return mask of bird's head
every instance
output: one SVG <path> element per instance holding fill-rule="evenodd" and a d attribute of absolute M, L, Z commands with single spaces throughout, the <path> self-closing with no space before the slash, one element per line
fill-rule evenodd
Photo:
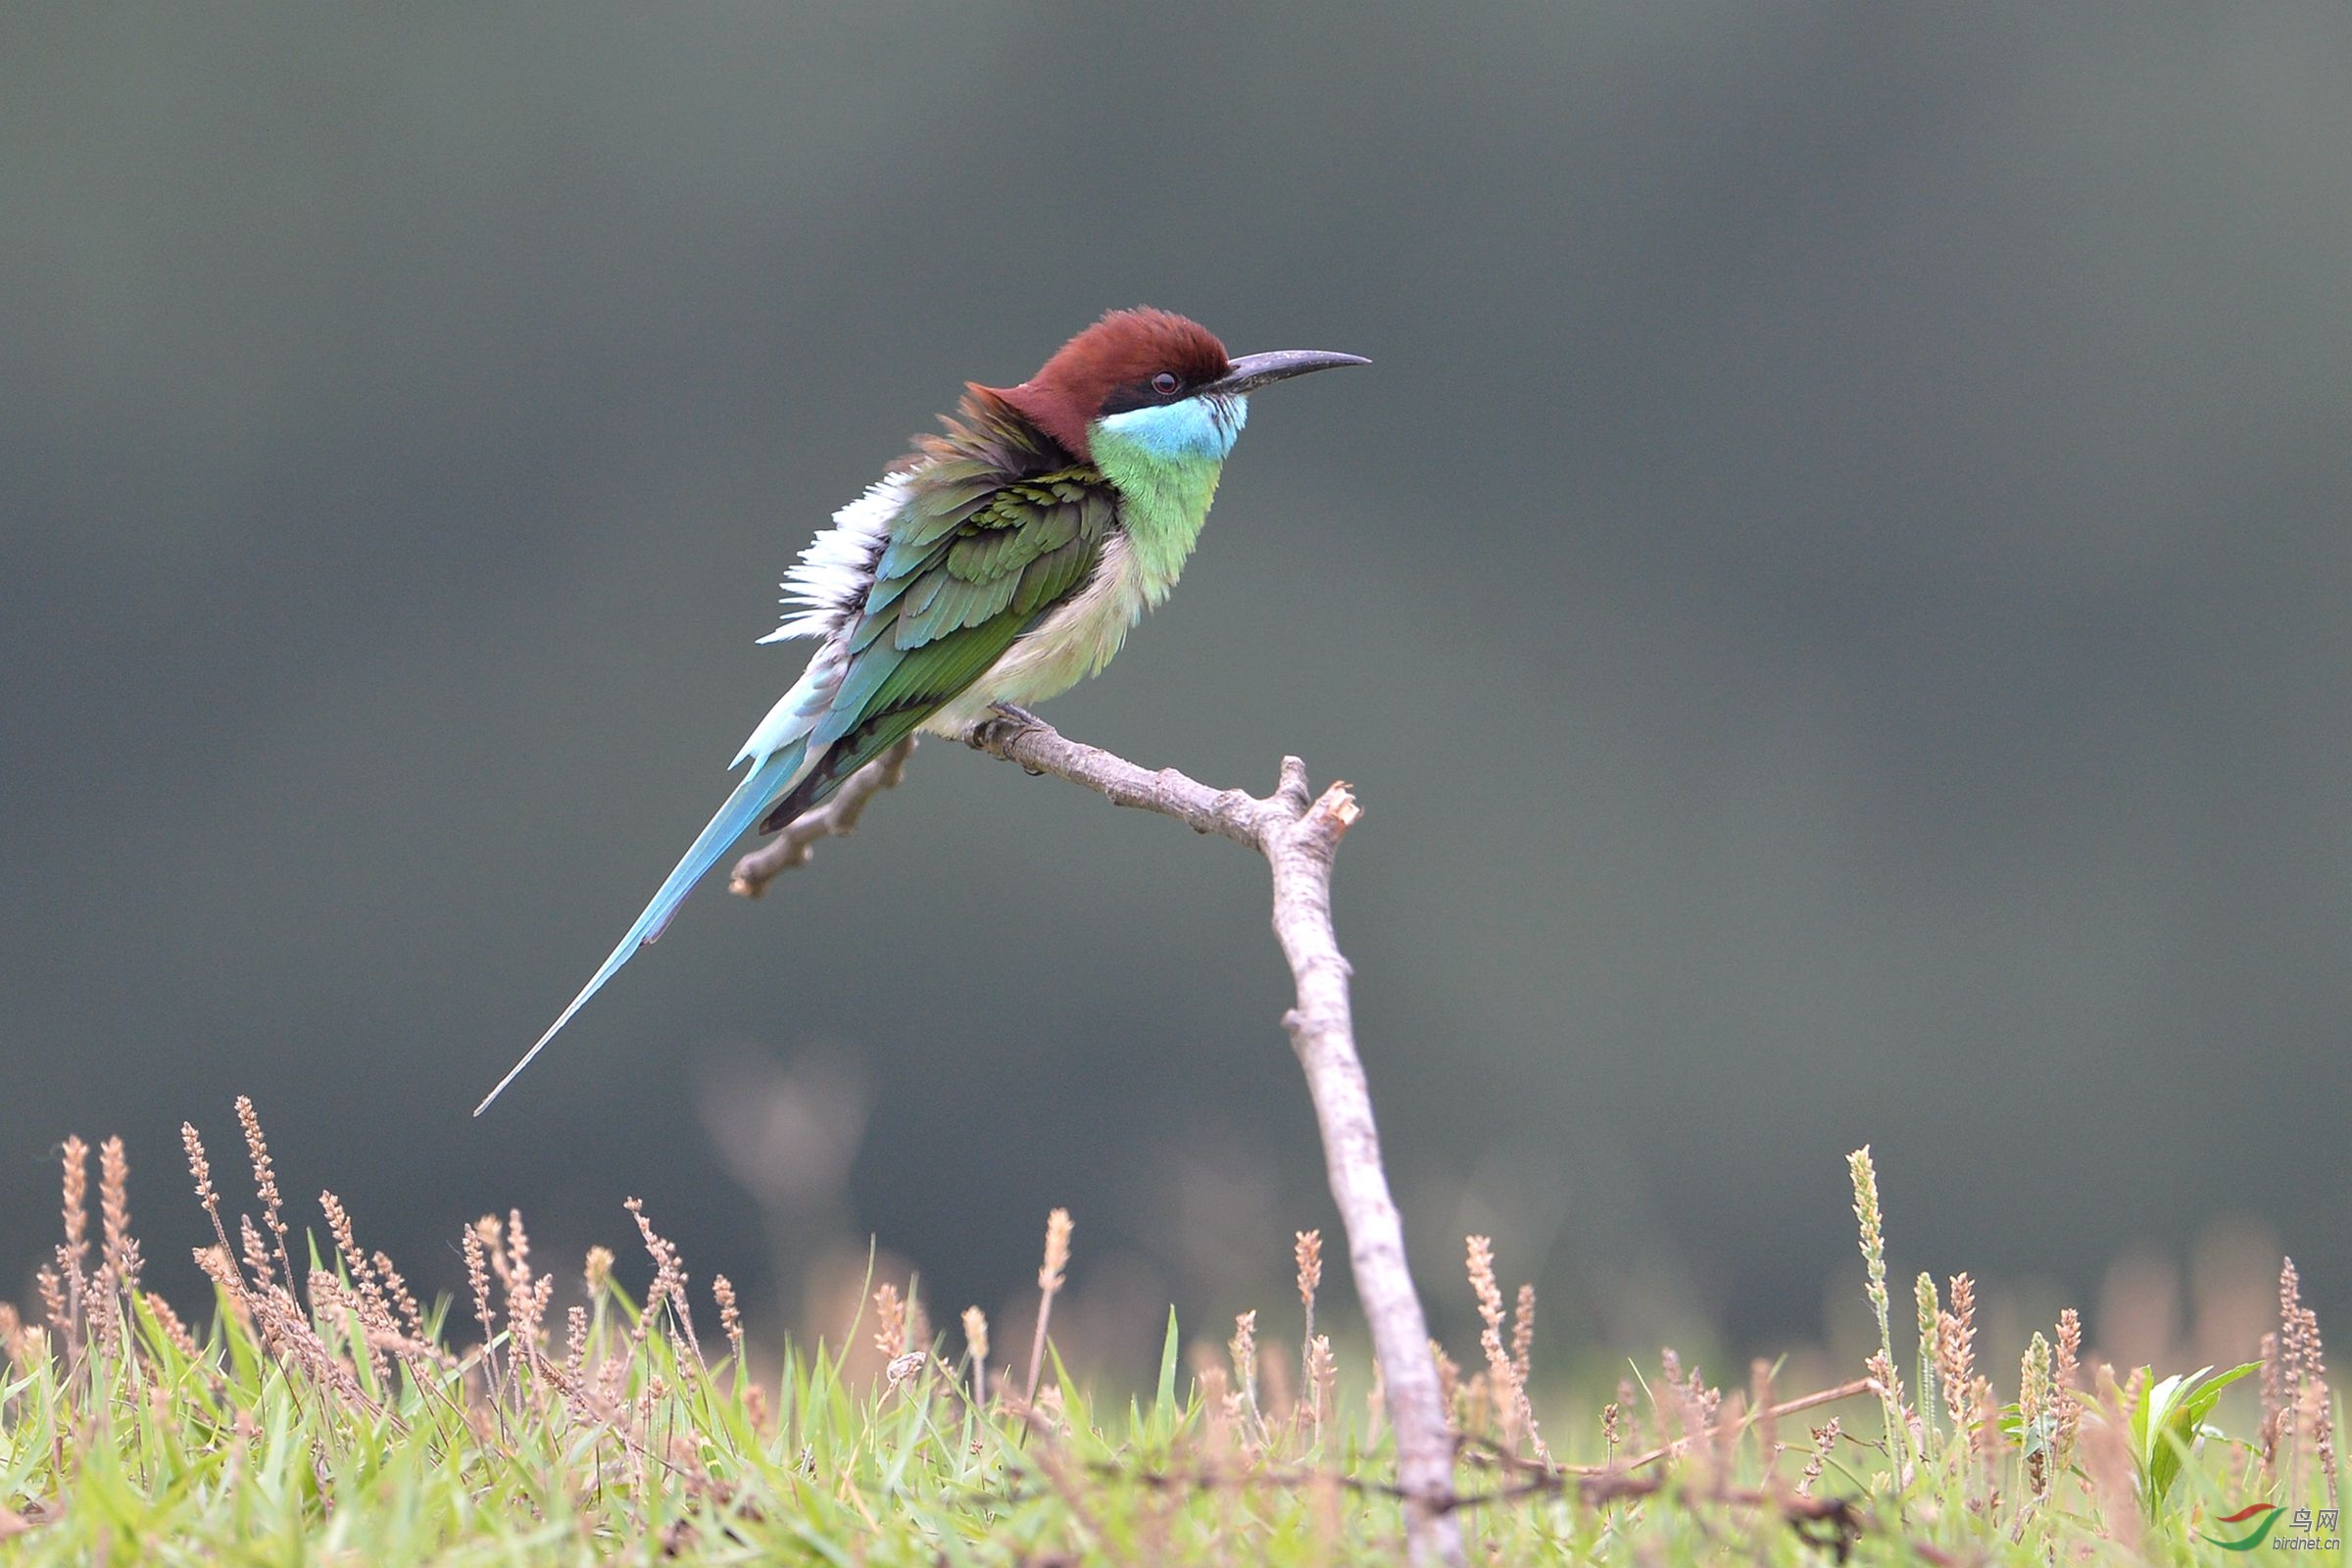
<path fill-rule="evenodd" d="M 1148 307 L 1110 312 L 1068 341 L 1030 379 L 1011 389 L 991 389 L 1080 460 L 1092 460 L 1096 435 L 1110 432 L 1166 459 L 1223 459 L 1247 416 L 1247 394 L 1263 385 L 1319 369 L 1370 363 L 1354 355 L 1318 351 L 1281 351 L 1231 358 L 1216 335 L 1184 317 Z"/>

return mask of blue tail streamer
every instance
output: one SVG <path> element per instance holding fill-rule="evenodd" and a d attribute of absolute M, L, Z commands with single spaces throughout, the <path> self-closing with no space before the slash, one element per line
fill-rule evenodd
<path fill-rule="evenodd" d="M 794 742 L 755 765 L 701 833 L 610 956 L 541 1038 L 529 1049 L 473 1111 L 478 1117 L 642 946 L 656 940 L 702 877 L 754 822 L 789 789 L 801 770 L 806 742 Z"/>

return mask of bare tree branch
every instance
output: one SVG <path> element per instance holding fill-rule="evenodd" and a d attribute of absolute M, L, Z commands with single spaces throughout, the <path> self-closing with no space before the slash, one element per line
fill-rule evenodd
<path fill-rule="evenodd" d="M 1257 851 L 1272 869 L 1274 931 L 1295 975 L 1296 1001 L 1284 1019 L 1315 1103 L 1333 1194 L 1347 1229 L 1352 1270 L 1380 1362 L 1396 1445 L 1398 1489 L 1406 1500 L 1409 1554 L 1415 1562 L 1459 1565 L 1463 1560 L 1453 1483 L 1454 1454 L 1425 1319 L 1407 1269 L 1400 1221 L 1385 1177 L 1365 1076 L 1354 1045 L 1347 961 L 1338 948 L 1331 918 L 1331 877 L 1338 845 L 1361 811 L 1347 784 L 1338 781 L 1314 797 L 1302 760 L 1285 757 L 1275 793 L 1259 799 L 1239 790 L 1213 790 L 1171 768 L 1151 772 L 1113 755 L 1070 740 L 1032 715 L 1007 709 L 966 737 L 974 747 L 1039 774 L 1053 774 L 1101 794 L 1115 804 L 1151 810 Z"/>
<path fill-rule="evenodd" d="M 764 845 L 740 858 L 731 872 L 729 892 L 756 900 L 778 874 L 808 862 L 816 840 L 851 835 L 873 796 L 900 784 L 917 741 L 910 734 L 852 775 L 827 802 L 792 820 Z"/>

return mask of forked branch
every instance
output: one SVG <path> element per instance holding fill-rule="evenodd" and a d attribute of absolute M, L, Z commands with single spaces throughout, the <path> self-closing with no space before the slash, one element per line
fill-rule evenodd
<path fill-rule="evenodd" d="M 1409 1276 L 1399 1218 L 1387 1182 L 1363 1068 L 1354 1045 L 1348 964 L 1337 944 L 1331 917 L 1331 881 L 1336 849 L 1362 811 L 1346 784 L 1337 782 L 1315 796 L 1302 760 L 1285 757 L 1275 792 L 1261 799 L 1239 789 L 1215 790 L 1173 769 L 1148 770 L 1105 751 L 1074 742 L 1027 712 L 1006 709 L 965 737 L 973 747 L 1038 774 L 1051 774 L 1094 791 L 1114 804 L 1152 811 L 1259 853 L 1271 869 L 1274 931 L 1294 974 L 1296 1000 L 1283 1018 L 1314 1102 L 1333 1194 L 1347 1230 L 1352 1271 L 1380 1363 L 1397 1455 L 1397 1490 L 1405 1500 L 1410 1555 L 1416 1563 L 1461 1564 L 1463 1557 L 1453 1483 L 1454 1452 L 1424 1315 Z M 898 782 L 910 741 L 860 771 L 825 806 L 787 826 L 777 840 L 738 862 L 734 891 L 755 896 L 776 873 L 804 862 L 814 840 L 847 832 L 874 794 Z"/>

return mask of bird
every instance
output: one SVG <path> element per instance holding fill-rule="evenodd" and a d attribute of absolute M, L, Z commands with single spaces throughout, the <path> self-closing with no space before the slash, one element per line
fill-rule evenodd
<path fill-rule="evenodd" d="M 770 833 L 821 804 L 861 767 L 915 731 L 959 738 L 998 713 L 1044 701 L 1102 670 L 1145 612 L 1168 597 L 1200 534 L 1222 471 L 1257 388 L 1314 371 L 1371 363 L 1360 356 L 1319 350 L 1229 355 L 1219 337 L 1184 316 L 1144 306 L 1109 312 L 1071 338 L 1027 380 L 1006 389 L 968 382 L 956 414 L 831 519 L 784 575 L 784 621 L 760 643 L 811 638 L 817 646 L 804 672 L 753 730 L 729 767 L 750 768 L 591 979 L 473 1111 L 478 1117 L 642 946 L 655 942 L 695 885 L 752 825 Z"/>

